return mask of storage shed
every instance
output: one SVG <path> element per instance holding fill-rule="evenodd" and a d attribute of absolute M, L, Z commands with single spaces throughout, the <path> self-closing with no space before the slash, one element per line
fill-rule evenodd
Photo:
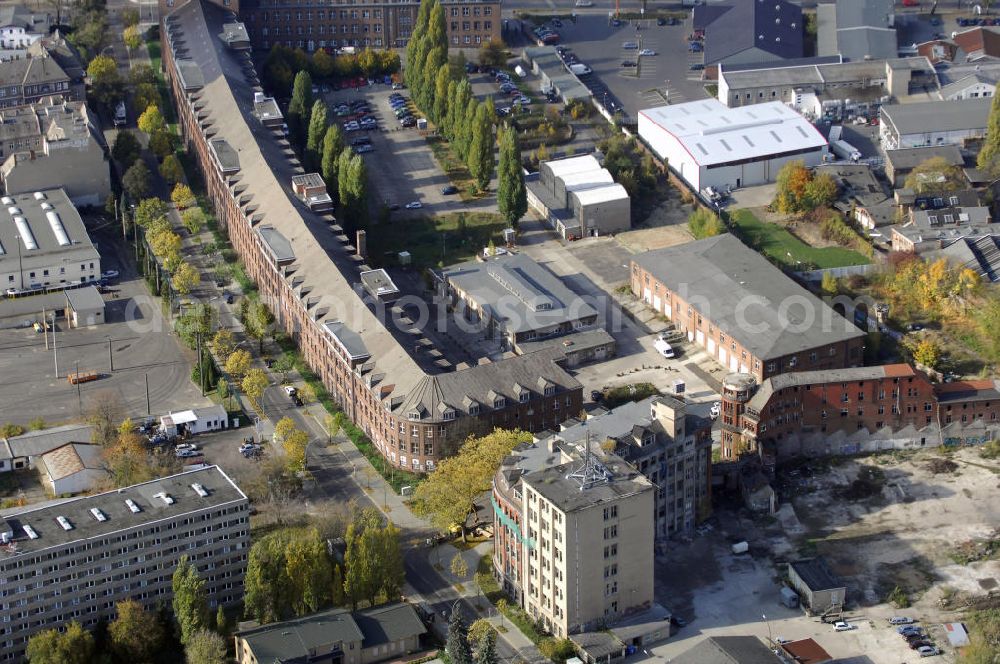
<path fill-rule="evenodd" d="M 827 565 L 824 559 L 818 557 L 790 562 L 788 568 L 789 580 L 791 584 L 799 593 L 807 607 L 815 614 L 821 614 L 833 611 L 842 610 L 846 599 L 846 587 L 841 580 L 834 575 Z"/>

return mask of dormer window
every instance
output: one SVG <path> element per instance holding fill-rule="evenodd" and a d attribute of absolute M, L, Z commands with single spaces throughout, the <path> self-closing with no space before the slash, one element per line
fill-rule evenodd
<path fill-rule="evenodd" d="M 456 410 L 449 408 L 443 412 L 442 416 L 444 420 L 454 420 L 456 417 Z"/>
<path fill-rule="evenodd" d="M 411 420 L 418 420 L 418 422 L 421 418 L 421 413 L 418 411 L 410 411 L 408 414 L 408 419 Z"/>
<path fill-rule="evenodd" d="M 950 196 L 949 201 L 951 206 L 958 206 L 959 204 L 959 198 L 956 196 Z"/>
<path fill-rule="evenodd" d="M 551 385 L 546 385 L 544 389 L 544 395 L 547 396 L 553 396 L 555 393 L 555 386 L 550 384 Z"/>
<path fill-rule="evenodd" d="M 526 390 L 523 390 L 518 394 L 520 403 L 527 403 L 530 397 L 530 393 Z"/>
<path fill-rule="evenodd" d="M 505 399 L 502 395 L 494 398 L 493 403 L 493 407 L 496 409 L 501 409 L 505 407 Z"/>
<path fill-rule="evenodd" d="M 473 403 L 469 406 L 468 411 L 471 416 L 479 416 L 480 407 L 478 403 Z"/>

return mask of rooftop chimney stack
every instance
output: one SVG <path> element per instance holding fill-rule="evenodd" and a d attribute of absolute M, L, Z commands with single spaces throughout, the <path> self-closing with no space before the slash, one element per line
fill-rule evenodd
<path fill-rule="evenodd" d="M 358 230 L 356 236 L 356 245 L 357 255 L 363 258 L 367 256 L 366 235 L 366 230 Z"/>

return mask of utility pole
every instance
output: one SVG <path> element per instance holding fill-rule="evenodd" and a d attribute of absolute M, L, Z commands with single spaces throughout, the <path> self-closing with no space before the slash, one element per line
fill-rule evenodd
<path fill-rule="evenodd" d="M 81 384 L 79 378 L 79 363 L 80 362 L 76 361 L 75 366 L 77 379 L 76 384 L 78 395 L 78 402 L 80 417 L 83 418 L 82 405 L 82 397 Z"/>
<path fill-rule="evenodd" d="M 205 396 L 204 366 L 203 360 L 201 340 L 201 332 L 198 332 L 196 336 L 197 340 L 197 352 L 199 372 L 199 383 L 201 390 L 201 395 Z"/>
<path fill-rule="evenodd" d="M 145 387 L 146 405 L 147 415 L 151 416 L 150 402 L 148 380 L 148 373 L 145 373 L 144 376 Z"/>
<path fill-rule="evenodd" d="M 54 356 L 55 377 L 59 378 L 58 359 L 56 336 L 55 312 L 52 312 L 52 340 Z M 44 319 L 43 324 L 44 326 Z"/>
<path fill-rule="evenodd" d="M 110 367 L 110 372 L 114 371 L 113 357 L 112 348 L 112 341 L 110 336 L 107 336 L 108 344 L 109 363 Z"/>
<path fill-rule="evenodd" d="M 49 351 L 48 332 L 46 321 L 46 312 L 44 306 L 42 310 L 41 320 L 43 331 L 45 345 L 45 349 Z"/>

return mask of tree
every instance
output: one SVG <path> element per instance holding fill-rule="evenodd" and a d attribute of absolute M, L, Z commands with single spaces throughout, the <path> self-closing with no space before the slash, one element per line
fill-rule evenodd
<path fill-rule="evenodd" d="M 133 93 L 133 104 L 135 108 L 145 108 L 152 104 L 158 104 L 160 99 L 159 92 L 155 83 L 149 82 L 143 82 L 135 85 Z"/>
<path fill-rule="evenodd" d="M 283 439 L 282 446 L 286 455 L 286 466 L 290 472 L 297 473 L 305 470 L 306 462 L 306 453 L 309 440 L 309 435 L 300 430 L 296 429 Z"/>
<path fill-rule="evenodd" d="M 466 627 L 460 612 L 456 607 L 452 612 L 449 620 L 449 624 L 445 650 L 449 657 L 451 664 L 472 664 L 472 655 L 468 641 Z"/>
<path fill-rule="evenodd" d="M 313 105 L 312 94 L 312 80 L 307 70 L 301 70 L 295 76 L 291 100 L 289 104 L 287 122 L 293 145 L 301 149 L 305 142 L 309 118 L 308 114 Z"/>
<path fill-rule="evenodd" d="M 125 8 L 121 13 L 122 22 L 127 27 L 137 26 L 139 24 L 140 18 L 138 10 L 133 8 Z M 56 0 L 54 1 L 58 2 L 61 0 Z"/>
<path fill-rule="evenodd" d="M 344 593 L 355 609 L 361 600 L 374 604 L 380 595 L 388 600 L 397 596 L 405 579 L 405 574 L 398 530 L 392 523 L 383 525 L 383 518 L 377 510 L 369 508 L 361 512 L 348 528 L 345 538 L 347 545 L 345 556 Z"/>
<path fill-rule="evenodd" d="M 338 199 L 338 185 L 337 181 L 338 171 L 338 158 L 344 148 L 343 135 L 338 125 L 334 124 L 328 127 L 324 136 L 321 160 L 321 174 L 327 186 L 328 191 L 333 198 Z"/>
<path fill-rule="evenodd" d="M 154 479 L 151 473 L 147 450 L 140 436 L 134 432 L 128 432 L 123 434 L 119 434 L 114 442 L 104 448 L 102 454 L 106 466 L 110 474 L 113 485 L 118 488 L 130 486 Z"/>
<path fill-rule="evenodd" d="M 139 130 L 150 135 L 167 128 L 162 114 L 158 106 L 154 104 L 147 107 L 139 117 L 137 123 Z"/>
<path fill-rule="evenodd" d="M 117 439 L 118 433 L 117 429 L 118 423 L 122 421 L 124 413 L 120 399 L 112 391 L 103 391 L 94 395 L 91 399 L 89 405 L 84 414 L 85 421 L 93 427 L 92 434 L 92 442 L 104 446 L 112 445 Z M 20 432 L 12 435 L 20 435 L 23 431 L 23 427 Z"/>
<path fill-rule="evenodd" d="M 490 624 L 490 628 L 486 630 L 482 637 L 477 643 L 478 646 L 476 660 L 477 664 L 497 664 L 498 658 L 496 648 L 496 632 Z"/>
<path fill-rule="evenodd" d="M 220 602 L 217 607 L 215 622 L 216 632 L 222 636 L 226 636 L 228 632 L 228 621 L 224 606 Z"/>
<path fill-rule="evenodd" d="M 54 629 L 45 630 L 34 635 L 28 641 L 26 652 L 27 660 L 32 664 L 90 664 L 94 661 L 95 647 L 93 636 L 75 620 L 67 625 L 64 632 Z"/>
<path fill-rule="evenodd" d="M 132 86 L 136 87 L 143 84 L 151 84 L 155 86 L 157 82 L 156 74 L 150 64 L 141 64 L 133 63 L 129 73 L 129 80 Z M 149 104 L 139 105 L 136 107 L 145 109 Z"/>
<path fill-rule="evenodd" d="M 145 610 L 141 604 L 134 600 L 124 600 L 116 604 L 116 618 L 108 625 L 108 635 L 112 650 L 119 657 L 120 661 L 137 662 L 149 661 L 158 652 L 164 635 L 162 626 L 156 614 Z"/>
<path fill-rule="evenodd" d="M 160 175 L 169 183 L 179 183 L 184 177 L 184 171 L 179 159 L 175 154 L 167 154 L 164 158 L 159 168 Z"/>
<path fill-rule="evenodd" d="M 248 351 L 242 349 L 238 349 L 230 353 L 225 363 L 225 371 L 237 379 L 241 381 L 250 369 L 251 365 L 251 357 Z"/>
<path fill-rule="evenodd" d="M 167 205 L 163 201 L 158 198 L 149 197 L 141 200 L 136 207 L 134 213 L 134 221 L 139 226 L 149 230 L 153 223 L 163 217 L 168 211 Z"/>
<path fill-rule="evenodd" d="M 181 212 L 181 217 L 182 225 L 187 229 L 190 234 L 194 235 L 200 232 L 204 226 L 205 222 L 205 214 L 199 207 L 191 207 Z"/>
<path fill-rule="evenodd" d="M 688 220 L 688 228 L 692 235 L 696 239 L 701 239 L 721 234 L 725 232 L 725 226 L 719 217 L 707 208 L 699 207 L 690 214 Z"/>
<path fill-rule="evenodd" d="M 123 177 L 122 182 L 123 190 L 134 200 L 138 200 L 147 196 L 150 191 L 150 172 L 144 161 L 138 160 L 132 166 L 128 168 Z"/>
<path fill-rule="evenodd" d="M 228 358 L 235 346 L 234 335 L 229 329 L 221 328 L 215 332 L 210 344 L 213 351 L 219 358 Z"/>
<path fill-rule="evenodd" d="M 829 207 L 836 200 L 838 188 L 835 180 L 829 173 L 820 173 L 812 176 L 811 180 L 806 185 L 803 192 L 802 207 L 807 210 L 811 210 L 823 207 Z"/>
<path fill-rule="evenodd" d="M 332 598 L 334 575 L 332 562 L 327 554 L 325 541 L 316 528 L 277 531 L 267 535 L 255 542 L 249 553 L 245 581 L 245 603 L 247 615 L 265 623 L 309 614 L 328 606 Z"/>
<path fill-rule="evenodd" d="M 365 163 L 361 156 L 352 153 L 349 149 L 344 149 L 338 161 L 338 184 L 340 204 L 345 214 L 342 220 L 351 224 L 355 228 L 363 227 L 367 221 L 367 173 Z"/>
<path fill-rule="evenodd" d="M 461 551 L 455 554 L 450 563 L 450 570 L 452 574 L 461 579 L 464 579 L 468 573 L 468 566 L 461 554 Z"/>
<path fill-rule="evenodd" d="M 258 300 L 250 304 L 247 311 L 247 315 L 243 317 L 244 331 L 251 338 L 259 342 L 259 352 L 263 352 L 263 342 L 269 333 L 271 324 L 274 322 L 274 318 L 268 307 L 262 302 Z"/>
<path fill-rule="evenodd" d="M 112 149 L 112 157 L 120 164 L 123 169 L 129 169 L 141 155 L 141 145 L 132 132 L 127 130 L 122 130 L 117 133 Z"/>
<path fill-rule="evenodd" d="M 230 661 L 227 654 L 227 647 L 225 639 L 217 633 L 207 629 L 202 629 L 192 634 L 184 650 L 186 664 L 226 664 Z"/>
<path fill-rule="evenodd" d="M 474 179 L 480 192 L 486 191 L 492 178 L 494 163 L 493 150 L 494 138 L 491 117 L 492 108 L 489 100 L 477 105 L 468 157 L 469 169 Z"/>
<path fill-rule="evenodd" d="M 140 47 L 142 43 L 140 31 L 136 25 L 128 25 L 123 32 L 123 40 L 126 46 L 130 50 L 134 50 Z"/>
<path fill-rule="evenodd" d="M 527 211 L 527 199 L 519 148 L 515 129 L 509 126 L 505 126 L 500 129 L 499 138 L 499 157 L 497 199 L 499 212 L 511 227 L 516 228 L 518 222 Z"/>
<path fill-rule="evenodd" d="M 505 46 L 502 41 L 495 39 L 491 39 L 490 41 L 483 44 L 480 49 L 479 54 L 479 63 L 484 67 L 501 67 L 506 64 L 507 59 Z"/>
<path fill-rule="evenodd" d="M 286 380 L 287 373 L 294 369 L 294 358 L 289 354 L 281 354 L 275 361 L 272 367 L 273 370 L 279 373 L 281 382 L 285 382 Z"/>
<path fill-rule="evenodd" d="M 451 73 L 448 66 L 441 66 L 438 71 L 435 78 L 435 85 L 434 104 L 431 113 L 434 122 L 440 125 L 446 117 L 447 113 L 447 106 L 449 99 L 449 85 L 452 81 Z"/>
<path fill-rule="evenodd" d="M 290 540 L 286 546 L 285 555 L 285 562 L 290 583 L 290 592 L 292 599 L 292 611 L 297 617 L 318 611 L 330 602 L 333 571 L 330 560 L 327 554 L 326 545 L 316 528 L 311 528 Z"/>
<path fill-rule="evenodd" d="M 172 282 L 174 287 L 180 294 L 184 295 L 188 294 L 201 283 L 201 278 L 199 270 L 189 263 L 181 261 L 172 275 Z"/>
<path fill-rule="evenodd" d="M 324 49 L 317 49 L 312 56 L 312 64 L 311 69 L 314 76 L 319 79 L 326 79 L 332 77 L 334 70 L 334 58 L 327 53 Z"/>
<path fill-rule="evenodd" d="M 418 514 L 429 517 L 433 525 L 443 532 L 456 524 L 462 527 L 463 539 L 465 535 L 464 524 L 469 514 L 474 508 L 475 498 L 490 488 L 492 479 L 502 460 L 517 444 L 531 440 L 531 435 L 519 430 L 495 429 L 492 433 L 479 437 L 469 437 L 456 454 L 440 462 L 436 470 L 418 486 L 414 494 L 414 508 Z"/>
<path fill-rule="evenodd" d="M 111 57 L 101 54 L 92 59 L 87 68 L 87 74 L 90 80 L 93 95 L 96 100 L 109 108 L 122 97 L 122 82 L 115 60 Z"/>
<path fill-rule="evenodd" d="M 1000 175 L 1000 101 L 995 94 L 988 119 L 987 133 L 977 158 L 977 167 L 989 173 L 992 178 Z"/>
<path fill-rule="evenodd" d="M 941 351 L 939 346 L 932 340 L 928 338 L 921 338 L 912 348 L 913 361 L 931 369 L 935 369 L 940 361 L 940 357 Z"/>
<path fill-rule="evenodd" d="M 259 368 L 251 368 L 240 383 L 243 391 L 250 399 L 253 404 L 255 409 L 259 410 L 259 401 L 270 382 L 265 372 Z"/>
<path fill-rule="evenodd" d="M 171 199 L 175 206 L 181 209 L 192 207 L 197 204 L 197 200 L 191 188 L 187 184 L 181 183 L 177 183 L 173 188 L 171 192 Z"/>
<path fill-rule="evenodd" d="M 165 159 L 174 149 L 174 136 L 165 128 L 156 131 L 150 135 L 149 142 L 149 149 L 160 159 Z"/>
<path fill-rule="evenodd" d="M 830 295 L 836 295 L 839 291 L 839 287 L 837 279 L 830 271 L 824 271 L 821 282 L 821 287 L 824 292 Z"/>
<path fill-rule="evenodd" d="M 953 165 L 942 157 L 932 157 L 918 164 L 906 177 L 904 186 L 911 189 L 917 194 L 943 194 L 966 188 L 968 183 L 960 166 Z"/>
<path fill-rule="evenodd" d="M 325 103 L 321 100 L 316 100 L 312 107 L 308 130 L 304 163 L 306 170 L 310 172 L 315 171 L 321 168 L 321 153 L 328 123 L 328 112 Z"/>
<path fill-rule="evenodd" d="M 785 164 L 779 171 L 776 178 L 776 196 L 773 204 L 780 213 L 790 213 L 800 211 L 805 192 L 805 188 L 811 178 L 810 173 L 802 161 L 796 160 Z"/>
<path fill-rule="evenodd" d="M 204 580 L 200 578 L 197 568 L 186 555 L 181 557 L 173 574 L 172 581 L 173 598 L 172 603 L 173 613 L 179 627 L 181 644 L 187 644 L 194 634 L 201 630 L 207 629 L 209 624 L 209 614 Z"/>

